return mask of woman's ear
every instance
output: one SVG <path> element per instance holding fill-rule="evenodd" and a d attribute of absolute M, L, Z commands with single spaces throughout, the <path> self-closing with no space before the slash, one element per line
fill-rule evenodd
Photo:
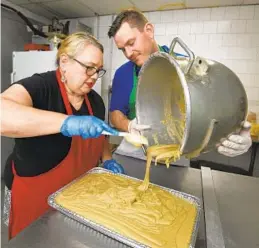
<path fill-rule="evenodd" d="M 60 55 L 59 64 L 62 68 L 63 67 L 68 63 L 69 59 L 68 55 L 64 53 L 63 53 Z"/>
<path fill-rule="evenodd" d="M 149 22 L 145 24 L 144 28 L 144 32 L 152 39 L 154 39 L 154 25 L 151 23 Z"/>

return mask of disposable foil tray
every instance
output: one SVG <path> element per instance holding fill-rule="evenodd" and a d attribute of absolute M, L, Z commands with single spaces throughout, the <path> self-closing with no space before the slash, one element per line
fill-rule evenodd
<path fill-rule="evenodd" d="M 59 211 L 69 217 L 105 235 L 129 246 L 135 248 L 150 248 L 150 247 L 141 243 L 137 241 L 124 236 L 110 229 L 84 217 L 70 210 L 63 207 L 55 202 L 55 199 L 57 195 L 83 177 L 89 174 L 95 174 L 108 173 L 112 174 L 112 172 L 108 170 L 98 167 L 96 167 L 84 174 L 67 185 L 63 187 L 49 196 L 48 200 L 48 204 L 55 209 Z M 190 203 L 196 205 L 197 212 L 194 224 L 190 245 L 189 248 L 194 248 L 196 240 L 201 212 L 201 203 L 200 199 L 194 196 L 181 192 L 171 189 L 155 184 L 149 183 L 163 189 L 176 196 L 186 200 Z M 141 180 L 122 174 L 118 174 L 122 177 L 128 178 L 137 181 L 141 181 Z"/>

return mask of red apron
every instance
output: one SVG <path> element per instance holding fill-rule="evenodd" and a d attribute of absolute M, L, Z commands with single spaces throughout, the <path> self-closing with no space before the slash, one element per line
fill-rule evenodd
<path fill-rule="evenodd" d="M 56 167 L 45 173 L 32 177 L 21 177 L 16 173 L 14 163 L 12 165 L 13 172 L 14 176 L 11 193 L 11 206 L 9 222 L 9 240 L 15 236 L 26 227 L 43 214 L 50 208 L 47 202 L 48 196 L 84 173 L 96 166 L 101 157 L 104 145 L 105 136 L 101 136 L 98 138 L 91 138 L 84 140 L 79 136 L 73 136 L 70 149 L 67 155 Z M 67 96 L 64 85 L 61 81 L 60 71 L 56 70 L 56 76 L 65 106 L 68 115 L 72 115 L 72 109 Z M 86 95 L 85 99 L 90 115 L 93 115 L 93 111 Z"/>

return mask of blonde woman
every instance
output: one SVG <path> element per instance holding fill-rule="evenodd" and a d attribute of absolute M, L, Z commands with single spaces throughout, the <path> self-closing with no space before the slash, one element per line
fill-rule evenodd
<path fill-rule="evenodd" d="M 80 32 L 69 36 L 62 42 L 57 54 L 58 70 L 35 75 L 17 82 L 1 94 L 1 106 L 2 118 L 1 135 L 15 138 L 15 147 L 6 164 L 4 176 L 6 187 L 5 207 L 4 212 L 6 223 L 9 223 L 9 238 L 13 237 L 50 208 L 47 203 L 47 197 L 54 192 L 74 179 L 97 165 L 101 158 L 104 163 L 104 167 L 123 174 L 123 168 L 111 158 L 107 141 L 102 134 L 103 129 L 116 135 L 117 131 L 108 126 L 103 120 L 105 115 L 105 108 L 102 98 L 92 89 L 97 79 L 105 74 L 103 67 L 103 47 L 95 38 L 88 34 Z"/>

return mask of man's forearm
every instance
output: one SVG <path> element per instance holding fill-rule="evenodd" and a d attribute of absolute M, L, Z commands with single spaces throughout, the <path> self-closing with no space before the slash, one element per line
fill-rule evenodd
<path fill-rule="evenodd" d="M 117 110 L 110 112 L 110 116 L 111 116 L 110 120 L 113 126 L 114 126 L 119 130 L 123 131 L 128 132 L 128 126 L 130 121 L 121 111 Z"/>

